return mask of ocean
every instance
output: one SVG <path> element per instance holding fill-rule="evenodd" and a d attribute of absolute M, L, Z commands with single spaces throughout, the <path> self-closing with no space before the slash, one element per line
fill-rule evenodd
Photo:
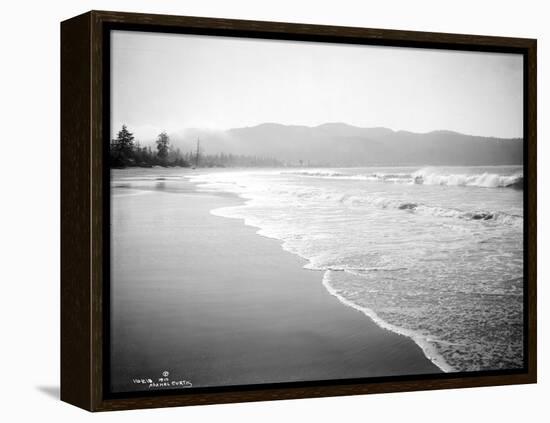
<path fill-rule="evenodd" d="M 344 305 L 359 310 L 383 328 L 412 338 L 435 365 L 447 372 L 522 368 L 523 364 L 523 168 L 519 166 L 493 166 L 489 167 L 386 167 L 299 169 L 196 170 L 194 174 L 184 174 L 202 191 L 235 193 L 243 199 L 242 205 L 213 209 L 213 215 L 242 220 L 244 224 L 257 228 L 258 235 L 280 240 L 282 248 L 307 260 L 306 268 L 323 272 L 319 282 Z"/>

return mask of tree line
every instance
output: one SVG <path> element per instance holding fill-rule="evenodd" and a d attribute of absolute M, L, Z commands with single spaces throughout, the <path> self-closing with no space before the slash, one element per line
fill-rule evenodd
<path fill-rule="evenodd" d="M 114 168 L 137 167 L 148 167 L 159 166 L 168 167 L 173 166 L 190 167 L 279 167 L 283 164 L 275 159 L 252 156 L 221 153 L 217 154 L 205 154 L 200 150 L 184 153 L 178 148 L 174 149 L 170 143 L 170 139 L 166 132 L 161 132 L 156 139 L 154 149 L 149 146 L 142 146 L 128 129 L 126 125 L 123 125 L 116 138 L 111 140 L 110 149 L 110 166 Z"/>

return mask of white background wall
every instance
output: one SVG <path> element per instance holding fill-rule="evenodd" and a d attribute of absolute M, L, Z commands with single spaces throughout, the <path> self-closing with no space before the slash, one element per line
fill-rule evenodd
<path fill-rule="evenodd" d="M 0 270 L 0 325 L 0 420 L 7 422 L 33 418 L 62 421 L 141 421 L 163 419 L 182 421 L 351 421 L 496 422 L 542 421 L 549 418 L 548 391 L 547 337 L 543 338 L 541 329 L 549 326 L 547 286 L 549 241 L 543 237 L 550 234 L 546 217 L 549 212 L 548 195 L 543 195 L 550 178 L 544 163 L 550 159 L 545 125 L 548 121 L 548 72 L 550 29 L 545 1 L 482 1 L 478 0 L 442 1 L 413 0 L 359 1 L 338 0 L 324 1 L 274 0 L 270 1 L 224 0 L 111 0 L 51 2 L 16 0 L 2 3 L 0 66 L 1 143 L 0 152 L 0 245 L 2 250 Z M 159 13 L 416 30 L 539 38 L 539 74 L 539 148 L 539 385 L 534 385 L 336 398 L 109 413 L 94 416 L 57 400 L 59 365 L 59 32 L 59 22 L 90 9 Z"/>

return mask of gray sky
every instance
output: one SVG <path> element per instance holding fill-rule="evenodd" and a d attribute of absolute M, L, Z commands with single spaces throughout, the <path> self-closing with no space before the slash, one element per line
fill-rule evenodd
<path fill-rule="evenodd" d="M 397 130 L 421 132 L 443 129 L 484 136 L 521 137 L 523 130 L 522 55 L 447 51 L 437 50 L 245 39 L 238 38 L 112 31 L 112 92 L 111 105 L 113 135 L 125 122 L 139 139 L 146 141 L 155 137 L 162 130 L 173 132 L 192 127 L 216 129 L 251 126 L 266 122 L 314 126 L 328 122 L 343 122 L 364 127 L 382 126 Z"/>

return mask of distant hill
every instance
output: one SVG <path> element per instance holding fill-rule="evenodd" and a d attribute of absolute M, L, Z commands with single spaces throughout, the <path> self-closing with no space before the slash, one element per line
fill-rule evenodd
<path fill-rule="evenodd" d="M 404 131 L 395 131 L 385 128 L 363 128 L 341 123 L 328 123 L 314 127 L 295 125 L 285 125 L 274 123 L 265 123 L 252 127 L 236 128 L 223 131 L 213 131 L 197 129 L 188 129 L 180 133 L 170 134 L 173 145 L 184 152 L 194 150 L 197 137 L 201 138 L 201 145 L 208 154 L 226 153 L 273 158 L 291 164 L 296 164 L 301 160 L 312 165 L 353 166 L 381 164 L 401 165 L 510 165 L 523 163 L 523 142 L 520 138 L 507 139 L 472 136 L 450 131 L 435 131 L 423 134 Z"/>

